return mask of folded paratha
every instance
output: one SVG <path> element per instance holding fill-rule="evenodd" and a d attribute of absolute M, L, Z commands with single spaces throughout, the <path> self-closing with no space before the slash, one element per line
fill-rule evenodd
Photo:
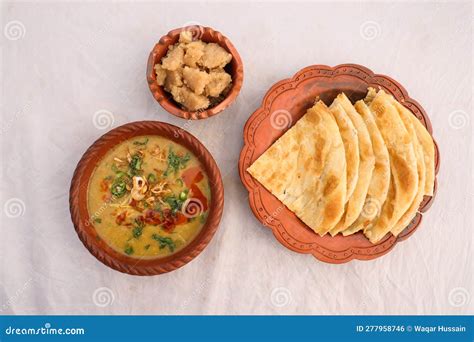
<path fill-rule="evenodd" d="M 381 133 L 387 147 L 390 158 L 391 182 L 387 198 L 383 206 L 379 217 L 373 226 L 366 229 L 365 234 L 372 243 L 378 242 L 389 232 L 408 209 L 415 198 L 418 188 L 418 181 L 417 162 L 412 138 L 406 129 L 400 117 L 396 108 L 391 101 L 391 97 L 382 90 L 380 90 L 370 103 L 369 107 L 375 118 L 376 123 Z"/>
<path fill-rule="evenodd" d="M 339 104 L 351 121 L 357 131 L 357 135 L 359 146 L 359 165 L 357 182 L 353 193 L 346 205 L 345 213 L 339 222 L 329 233 L 333 236 L 349 227 L 359 216 L 364 205 L 372 175 L 374 169 L 375 159 L 369 132 L 367 127 L 364 121 L 345 94 L 341 92 L 334 101 L 333 104 Z"/>
<path fill-rule="evenodd" d="M 362 211 L 356 221 L 350 227 L 343 231 L 344 236 L 350 235 L 359 231 L 369 228 L 378 218 L 383 205 L 387 197 L 390 180 L 390 169 L 389 154 L 382 136 L 377 126 L 373 115 L 364 101 L 361 100 L 356 102 L 354 107 L 363 119 L 367 127 L 370 136 L 375 159 L 375 164 L 368 190 L 363 207 Z"/>
<path fill-rule="evenodd" d="M 338 95 L 329 108 L 320 100 L 292 127 L 286 132 L 246 170 L 321 237 L 327 233 L 335 235 L 341 232 L 345 237 L 362 230 L 371 243 L 377 243 L 389 232 L 396 236 L 406 228 L 417 214 L 424 195 L 433 196 L 435 177 L 435 146 L 431 135 L 417 118 L 390 94 L 370 88 L 366 98 L 352 105 L 349 99 L 342 93 Z"/>
<path fill-rule="evenodd" d="M 346 162 L 343 142 L 336 122 L 325 104 L 319 101 L 292 127 L 284 134 L 247 169 L 250 174 L 292 211 L 307 225 L 317 233 L 323 235 L 331 229 L 340 219 L 343 214 L 346 197 Z"/>
<path fill-rule="evenodd" d="M 418 181 L 418 187 L 417 192 L 410 206 L 394 226 L 391 230 L 392 234 L 396 236 L 402 232 L 410 223 L 415 216 L 423 199 L 425 191 L 426 170 L 425 165 L 423 149 L 417 137 L 413 122 L 411 118 L 413 114 L 407 110 L 404 106 L 397 102 L 393 97 L 389 95 L 393 104 L 397 110 L 399 115 L 402 120 L 405 127 L 412 138 L 417 163 Z"/>
<path fill-rule="evenodd" d="M 358 179 L 359 161 L 359 150 L 358 133 L 349 117 L 346 113 L 341 105 L 333 102 L 329 108 L 337 123 L 344 146 L 347 169 L 347 181 L 346 202 L 350 199 L 355 189 Z"/>
<path fill-rule="evenodd" d="M 435 148 L 433 139 L 430 134 L 420 120 L 410 113 L 410 119 L 412 120 L 414 127 L 418 140 L 421 145 L 423 149 L 424 160 L 426 173 L 426 177 L 424 189 L 424 194 L 428 196 L 433 196 L 435 177 Z M 403 110 L 408 111 L 404 106 L 402 106 Z"/>

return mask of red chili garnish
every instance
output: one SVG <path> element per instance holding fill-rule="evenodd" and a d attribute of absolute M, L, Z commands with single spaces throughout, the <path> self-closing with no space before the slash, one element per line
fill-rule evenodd
<path fill-rule="evenodd" d="M 176 217 L 176 221 L 175 224 L 177 225 L 184 224 L 188 222 L 188 218 L 180 212 L 178 212 Z"/>
<path fill-rule="evenodd" d="M 202 203 L 203 207 L 203 211 L 206 211 L 208 207 L 207 199 L 202 193 L 196 184 L 192 184 L 191 187 L 191 198 L 194 198 L 198 200 Z"/>
<path fill-rule="evenodd" d="M 139 206 L 139 203 L 141 202 L 134 200 L 136 199 L 132 199 L 130 202 L 130 206 L 134 208 L 138 211 L 142 212 L 143 210 L 143 208 Z"/>
<path fill-rule="evenodd" d="M 144 216 L 140 216 L 140 218 L 139 218 L 142 222 L 153 225 L 159 225 L 162 221 L 160 212 L 153 210 L 146 210 L 144 214 Z"/>
<path fill-rule="evenodd" d="M 104 178 L 101 182 L 100 185 L 101 190 L 103 191 L 107 191 L 109 189 L 109 185 L 108 180 Z"/>
<path fill-rule="evenodd" d="M 176 218 L 169 209 L 165 209 L 163 212 L 163 219 L 162 226 L 165 231 L 170 232 L 175 228 L 176 222 Z"/>
<path fill-rule="evenodd" d="M 204 176 L 203 175 L 201 168 L 198 166 L 187 169 L 187 170 L 184 171 L 181 178 L 183 179 L 184 184 L 189 188 L 192 184 L 197 183 L 202 180 Z"/>
<path fill-rule="evenodd" d="M 175 227 L 177 225 L 183 224 L 188 222 L 188 218 L 180 212 L 173 214 L 171 210 L 166 209 L 161 213 L 155 210 L 146 210 L 143 216 L 139 216 L 137 219 L 144 223 L 154 225 L 162 225 L 163 229 L 168 232 L 171 232 Z"/>
<path fill-rule="evenodd" d="M 123 212 L 116 217 L 116 222 L 119 226 L 120 225 L 125 221 L 127 214 L 127 212 L 125 211 Z"/>

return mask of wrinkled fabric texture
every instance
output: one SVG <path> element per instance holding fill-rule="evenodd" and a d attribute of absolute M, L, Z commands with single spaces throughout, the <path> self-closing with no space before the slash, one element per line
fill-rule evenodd
<path fill-rule="evenodd" d="M 2 2 L 1 7 L 1 163 L 0 314 L 460 314 L 473 313 L 472 146 L 472 3 L 257 3 L 120 3 Z M 248 195 L 239 178 L 237 164 L 242 144 L 242 129 L 250 114 L 259 106 L 266 91 L 277 81 L 290 77 L 303 67 L 314 64 L 336 65 L 349 62 L 363 64 L 378 73 L 389 75 L 404 85 L 412 97 L 422 104 L 430 116 L 442 159 L 438 180 L 437 198 L 414 235 L 377 260 L 334 265 L 319 262 L 311 256 L 297 254 L 281 246 L 269 230 L 256 220 L 248 206 Z M 160 120 L 180 126 L 198 137 L 214 156 L 221 170 L 225 187 L 225 210 L 219 230 L 207 248 L 188 265 L 172 273 L 151 277 L 137 277 L 119 273 L 98 262 L 86 249 L 76 235 L 69 214 L 69 185 L 77 162 L 88 147 L 110 128 L 136 120 Z M 165 112 L 153 99 L 144 77 L 148 54 L 160 37 L 172 29 L 197 23 L 213 27 L 222 32 L 234 43 L 244 61 L 245 75 L 244 86 L 236 102 L 222 114 L 206 120 L 187 122 Z"/>

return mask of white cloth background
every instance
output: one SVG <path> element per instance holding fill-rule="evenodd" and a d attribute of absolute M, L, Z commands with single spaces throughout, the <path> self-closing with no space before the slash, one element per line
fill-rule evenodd
<path fill-rule="evenodd" d="M 473 87 L 472 2 L 431 3 L 387 2 L 365 3 L 262 3 L 240 2 L 227 3 L 75 2 L 1 2 L 1 166 L 0 313 L 31 314 L 431 314 L 473 314 L 472 143 L 472 93 Z M 424 107 L 431 118 L 442 158 L 437 198 L 417 232 L 387 255 L 371 262 L 355 261 L 341 265 L 324 264 L 310 256 L 293 253 L 280 245 L 269 231 L 256 220 L 248 207 L 247 194 L 238 177 L 237 163 L 242 143 L 243 125 L 272 84 L 311 64 L 337 65 L 341 63 L 357 63 L 398 80 Z M 182 126 L 200 139 L 211 151 L 222 171 L 225 187 L 225 210 L 219 230 L 210 244 L 198 258 L 176 272 L 154 277 L 134 277 L 116 272 L 100 263 L 83 247 L 74 230 L 69 216 L 68 193 L 72 173 L 80 157 L 92 142 L 112 127 L 142 119 L 163 121 Z M 166 113 L 152 98 L 145 80 L 145 71 L 148 54 L 158 39 L 170 30 L 190 23 L 198 23 L 216 28 L 229 37 L 240 53 L 245 65 L 244 86 L 235 104 L 219 116 L 203 121 L 187 123 Z M 101 109 L 112 113 L 113 122 L 98 120 Z"/>

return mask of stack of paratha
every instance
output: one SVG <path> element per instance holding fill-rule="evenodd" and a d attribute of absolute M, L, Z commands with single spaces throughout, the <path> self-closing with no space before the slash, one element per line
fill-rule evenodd
<path fill-rule="evenodd" d="M 341 92 L 328 107 L 320 100 L 291 128 L 283 135 L 248 168 L 250 174 L 292 211 L 306 224 L 320 235 L 341 233 L 345 236 L 362 231 L 372 243 L 378 242 L 389 232 L 396 236 L 414 219 L 424 195 L 432 196 L 435 178 L 435 148 L 431 135 L 415 116 L 389 94 L 369 88 L 367 97 L 354 104 Z"/>

